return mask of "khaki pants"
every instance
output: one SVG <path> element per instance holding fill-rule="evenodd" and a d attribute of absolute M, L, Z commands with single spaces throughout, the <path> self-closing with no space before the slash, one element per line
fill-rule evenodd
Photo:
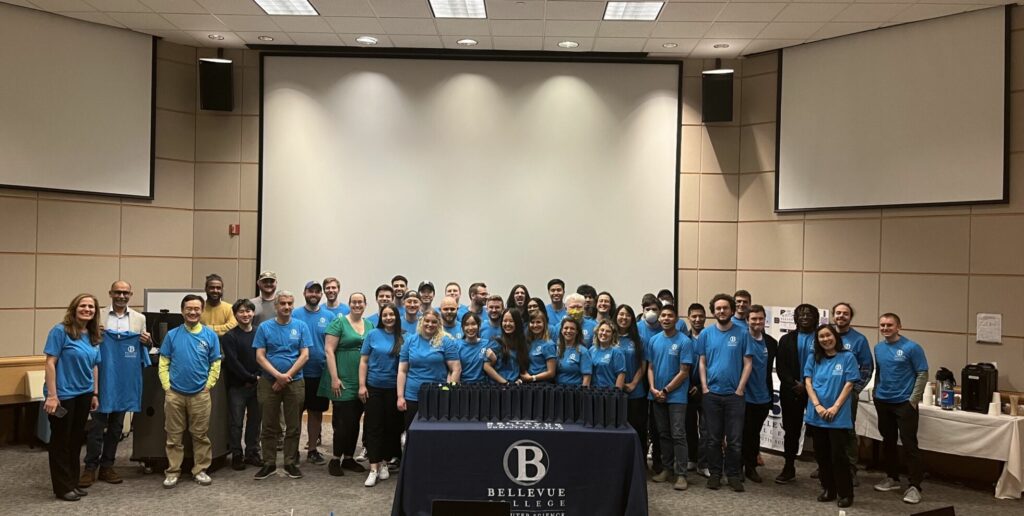
<path fill-rule="evenodd" d="M 305 395 L 305 387 L 303 379 L 288 383 L 282 391 L 275 392 L 272 387 L 275 380 L 261 377 L 257 386 L 257 394 L 262 412 L 262 418 L 264 422 L 261 434 L 261 444 L 264 454 L 264 464 L 276 465 L 276 449 L 282 430 L 280 425 L 271 423 L 278 421 L 282 414 L 285 422 L 283 445 L 284 465 L 295 465 L 295 456 L 298 452 L 301 428 L 301 416 Z"/>
<path fill-rule="evenodd" d="M 212 461 L 212 446 L 208 434 L 211 409 L 211 398 L 209 392 L 201 392 L 190 395 L 179 393 L 172 389 L 165 392 L 164 410 L 165 414 L 166 452 L 169 464 L 166 474 L 179 474 L 184 455 L 183 435 L 186 428 L 192 437 L 194 465 L 191 473 L 195 475 L 209 468 Z"/>

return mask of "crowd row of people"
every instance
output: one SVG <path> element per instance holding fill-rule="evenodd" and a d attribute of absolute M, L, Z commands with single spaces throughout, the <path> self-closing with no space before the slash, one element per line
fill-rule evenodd
<path fill-rule="evenodd" d="M 764 331 L 766 312 L 747 291 L 715 295 L 707 306 L 694 302 L 681 313 L 668 289 L 642 297 L 640 318 L 628 304 L 617 305 L 612 294 L 584 285 L 566 296 L 564 282 L 555 278 L 546 285 L 550 303 L 531 296 L 526 286 L 516 285 L 506 298 L 488 293 L 484 282 L 470 285 L 468 306 L 460 304 L 461 286 L 449 282 L 436 308 L 434 286 L 426 281 L 413 291 L 402 275 L 375 290 L 376 312 L 367 314 L 367 296 L 356 291 L 342 304 L 336 277 L 305 284 L 300 307 L 293 293 L 277 289 L 276 274 L 264 270 L 256 281 L 261 295 L 229 304 L 222 300 L 223 280 L 215 274 L 206 277 L 205 296 L 188 295 L 180 302 L 184 325 L 170 331 L 159 345 L 159 377 L 164 390 L 168 464 L 163 485 L 172 489 L 180 479 L 185 426 L 193 438 L 193 479 L 201 485 L 210 485 L 210 391 L 224 373 L 230 409 L 230 450 L 234 470 L 257 465 L 256 480 L 277 474 L 277 447 L 282 445 L 284 474 L 300 479 L 300 427 L 304 411 L 307 421 L 306 463 L 327 466 L 330 475 L 367 471 L 355 455 L 361 423 L 368 470 L 365 486 L 373 487 L 401 464 L 402 435 L 416 416 L 420 386 L 426 383 L 553 383 L 618 388 L 628 393 L 628 420 L 643 443 L 652 443 L 652 480 L 685 490 L 690 470 L 707 477 L 707 488 L 744 491 L 744 481 L 763 482 L 757 470 L 761 429 L 771 407 L 773 390 L 779 393 L 785 437 L 784 466 L 775 483 L 793 482 L 802 426 L 812 435 L 822 492 L 818 499 L 851 506 L 856 475 L 856 435 L 853 429 L 859 395 L 874 375 L 873 399 L 884 444 L 887 477 L 875 490 L 900 490 L 897 438 L 903 440 L 910 476 L 903 501 L 919 503 L 922 474 L 916 446 L 917 409 L 929 371 L 922 347 L 900 335 L 900 317 L 889 312 L 878 319 L 881 340 L 872 350 L 865 336 L 851 326 L 855 308 L 843 301 L 831 308 L 833 324 L 819 324 L 819 309 L 804 303 L 794 310 L 796 328 L 777 341 Z M 112 466 L 125 412 L 139 411 L 143 367 L 150 364 L 146 348 L 152 341 L 141 314 L 129 308 L 131 285 L 121 280 L 111 285 L 111 305 L 102 318 L 95 295 L 77 295 L 46 341 L 46 409 L 52 428 L 50 466 L 55 496 L 65 500 L 78 500 L 93 481 L 121 482 Z M 319 452 L 323 414 L 331 404 L 334 436 L 330 461 Z M 81 443 L 88 443 L 84 470 L 79 475 Z M 93 423 L 87 437 L 83 427 L 91 412 Z M 781 385 L 773 386 L 773 369 Z"/>

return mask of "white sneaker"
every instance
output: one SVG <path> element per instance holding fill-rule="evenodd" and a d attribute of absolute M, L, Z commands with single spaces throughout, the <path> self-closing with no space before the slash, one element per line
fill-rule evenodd
<path fill-rule="evenodd" d="M 163 487 L 169 489 L 174 487 L 177 485 L 179 477 L 177 474 L 167 474 L 163 483 Z"/>
<path fill-rule="evenodd" d="M 697 468 L 697 473 L 701 476 L 706 478 L 710 478 L 711 474 L 709 468 Z"/>
<path fill-rule="evenodd" d="M 920 503 L 921 499 L 921 494 L 917 487 L 911 486 L 904 492 L 903 502 L 910 504 L 916 504 Z"/>
<path fill-rule="evenodd" d="M 354 458 L 356 461 L 365 462 L 367 461 L 367 453 L 365 448 L 355 457 Z"/>
<path fill-rule="evenodd" d="M 386 463 L 382 463 L 378 469 L 378 476 L 379 480 L 386 480 L 390 477 L 390 473 L 388 467 Z"/>
<path fill-rule="evenodd" d="M 205 470 L 194 476 L 194 481 L 198 484 L 202 486 L 208 486 L 212 484 L 212 480 Z"/>
<path fill-rule="evenodd" d="M 897 490 L 901 489 L 901 485 L 898 480 L 887 477 L 881 482 L 875 485 L 874 488 L 876 491 L 885 492 Z"/>
<path fill-rule="evenodd" d="M 372 487 L 376 485 L 378 478 L 378 472 L 371 470 L 369 473 L 367 478 L 364 483 L 364 486 L 368 487 Z"/>

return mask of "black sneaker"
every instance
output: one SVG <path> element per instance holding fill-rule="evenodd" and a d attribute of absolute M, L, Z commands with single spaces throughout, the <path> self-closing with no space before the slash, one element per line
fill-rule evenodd
<path fill-rule="evenodd" d="M 352 458 L 346 458 L 341 462 L 341 466 L 345 469 L 355 472 L 360 473 L 366 472 L 366 468 L 361 465 L 356 461 Z"/>
<path fill-rule="evenodd" d="M 328 462 L 318 450 L 310 450 L 307 453 L 306 463 L 317 465 L 322 465 Z"/>
<path fill-rule="evenodd" d="M 262 480 L 270 477 L 275 475 L 277 470 L 276 464 L 266 464 L 261 467 L 261 469 L 255 474 L 254 478 L 257 480 Z"/>
<path fill-rule="evenodd" d="M 795 468 L 792 466 L 785 466 L 782 471 L 775 479 L 775 483 L 782 484 L 786 484 L 791 482 L 796 479 Z"/>
<path fill-rule="evenodd" d="M 827 490 L 823 490 L 817 498 L 817 502 L 827 502 L 834 501 L 838 498 L 835 492 L 831 492 Z"/>
<path fill-rule="evenodd" d="M 734 492 L 744 492 L 745 488 L 741 478 L 739 477 L 729 477 L 728 480 L 728 485 L 732 488 Z"/>
<path fill-rule="evenodd" d="M 761 483 L 763 480 L 758 473 L 755 468 L 751 467 L 745 468 L 745 474 L 746 478 L 756 483 Z"/>
<path fill-rule="evenodd" d="M 708 478 L 707 485 L 707 489 L 718 490 L 721 486 L 721 480 L 720 476 L 714 475 Z"/>
<path fill-rule="evenodd" d="M 401 461 L 397 456 L 388 461 L 388 466 L 390 473 L 395 473 L 399 472 L 401 465 Z"/>
<path fill-rule="evenodd" d="M 245 463 L 241 454 L 233 454 L 232 457 L 231 466 L 233 470 L 240 471 L 245 469 Z"/>
<path fill-rule="evenodd" d="M 302 478 L 303 476 L 302 472 L 296 465 L 292 464 L 293 465 L 285 465 L 284 469 L 288 477 L 295 479 Z"/>
<path fill-rule="evenodd" d="M 328 471 L 329 475 L 334 476 L 344 476 L 344 472 L 341 465 L 341 460 L 334 458 L 329 461 L 328 466 Z"/>
<path fill-rule="evenodd" d="M 259 453 L 246 454 L 243 460 L 244 464 L 253 466 L 258 467 L 262 467 L 263 463 L 262 458 Z"/>

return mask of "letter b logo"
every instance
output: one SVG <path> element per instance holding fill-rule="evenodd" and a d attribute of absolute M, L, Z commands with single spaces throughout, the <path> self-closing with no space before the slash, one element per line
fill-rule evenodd
<path fill-rule="evenodd" d="M 532 486 L 544 478 L 549 468 L 549 459 L 545 449 L 537 442 L 530 440 L 522 440 L 514 443 L 508 447 L 504 455 L 503 462 L 505 473 L 512 482 L 521 486 Z"/>

